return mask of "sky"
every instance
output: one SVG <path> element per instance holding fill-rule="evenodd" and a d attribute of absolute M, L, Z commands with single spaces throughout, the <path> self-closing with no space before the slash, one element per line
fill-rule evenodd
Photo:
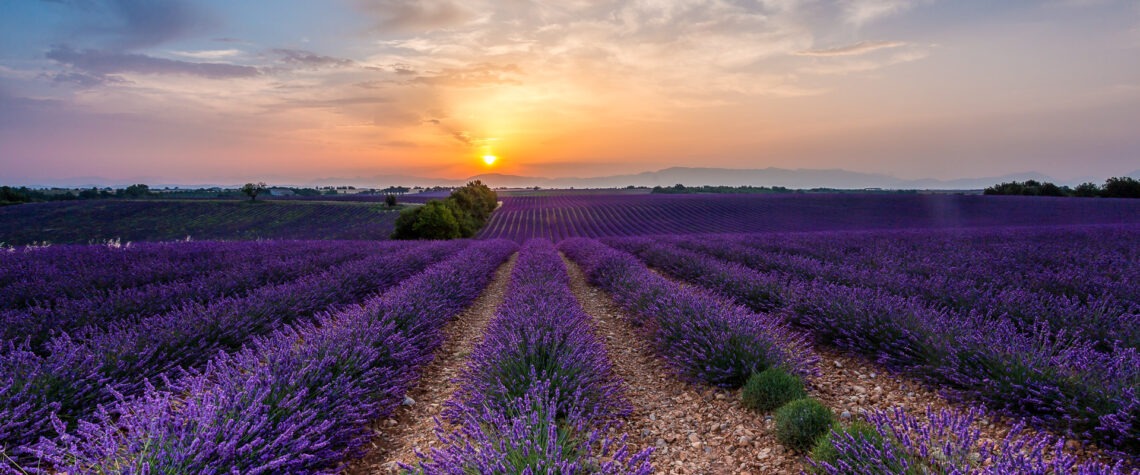
<path fill-rule="evenodd" d="M 590 177 L 684 167 L 844 169 L 913 179 L 983 177 L 1033 171 L 1062 179 L 1124 175 L 1140 168 L 1140 1 L 1088 0 L 1003 1 L 945 0 L 548 0 L 325 0 L 0 0 L 0 182 L 15 184 L 74 177 L 133 178 L 179 183 L 304 182 L 313 179 L 397 174 L 449 178 L 491 173 L 552 177 Z"/>

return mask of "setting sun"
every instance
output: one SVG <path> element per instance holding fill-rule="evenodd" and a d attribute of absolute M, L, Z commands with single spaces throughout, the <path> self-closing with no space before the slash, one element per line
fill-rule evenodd
<path fill-rule="evenodd" d="M 497 159 L 497 157 L 493 155 L 484 155 L 482 158 L 485 164 L 487 165 L 491 165 L 495 163 Z"/>

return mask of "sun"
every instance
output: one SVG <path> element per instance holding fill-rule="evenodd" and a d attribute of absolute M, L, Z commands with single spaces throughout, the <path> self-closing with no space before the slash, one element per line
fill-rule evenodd
<path fill-rule="evenodd" d="M 482 158 L 485 164 L 488 165 L 492 165 L 497 161 L 497 157 L 494 155 L 487 154 L 489 155 L 484 155 Z"/>

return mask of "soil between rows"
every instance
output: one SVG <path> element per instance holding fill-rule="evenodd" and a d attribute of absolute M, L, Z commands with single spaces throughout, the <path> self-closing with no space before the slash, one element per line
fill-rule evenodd
<path fill-rule="evenodd" d="M 681 382 L 653 350 L 642 334 L 628 324 L 623 312 L 605 292 L 589 285 L 581 270 L 570 261 L 566 260 L 571 279 L 571 288 L 585 311 L 593 317 L 598 334 L 603 337 L 616 374 L 624 381 L 623 388 L 634 409 L 624 428 L 632 452 L 655 446 L 651 461 L 657 473 L 678 474 L 744 474 L 797 473 L 803 468 L 799 458 L 787 453 L 766 427 L 766 417 L 749 411 L 740 403 L 738 393 Z"/>
<path fill-rule="evenodd" d="M 628 435 L 627 443 L 632 453 L 653 446 L 651 462 L 658 474 L 799 474 L 808 466 L 803 455 L 791 453 L 776 441 L 771 414 L 757 414 L 742 406 L 739 389 L 731 391 L 680 381 L 637 329 L 629 325 L 624 313 L 606 292 L 590 285 L 578 266 L 563 256 L 570 278 L 570 288 L 585 312 L 593 318 L 595 333 L 603 340 L 616 375 L 623 380 L 623 391 L 634 410 L 620 430 Z M 364 458 L 352 462 L 344 472 L 352 475 L 401 473 L 399 463 L 414 465 L 418 460 L 415 451 L 426 452 L 439 443 L 434 433 L 435 421 L 458 387 L 456 380 L 504 297 L 517 254 L 499 268 L 484 294 L 445 328 L 446 340 L 416 386 L 407 394 L 415 403 L 399 407 L 392 418 L 374 422 L 374 445 Z M 808 392 L 831 408 L 840 421 L 857 420 L 864 411 L 901 408 L 911 414 L 922 415 L 928 409 L 963 408 L 910 378 L 890 373 L 867 359 L 818 345 L 820 375 L 809 381 Z M 1008 421 L 983 419 L 978 427 L 984 439 L 999 440 L 1011 429 Z M 1084 459 L 1097 458 L 1097 452 L 1071 443 L 1069 448 Z"/>
<path fill-rule="evenodd" d="M 519 254 L 515 253 L 497 270 L 493 279 L 473 304 L 445 327 L 445 340 L 432 362 L 427 365 L 418 383 L 406 394 L 415 403 L 400 406 L 393 417 L 375 422 L 373 428 L 375 435 L 371 450 L 361 459 L 351 463 L 344 473 L 352 475 L 401 473 L 399 463 L 414 465 L 418 462 L 417 450 L 425 453 L 439 442 L 434 434 L 435 418 L 440 416 L 446 402 L 458 388 L 455 380 L 466 366 L 471 350 L 482 341 L 485 329 L 504 299 L 510 275 Z"/>

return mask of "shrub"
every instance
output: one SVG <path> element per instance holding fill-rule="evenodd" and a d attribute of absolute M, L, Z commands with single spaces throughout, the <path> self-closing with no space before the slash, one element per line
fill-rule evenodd
<path fill-rule="evenodd" d="M 753 374 L 747 381 L 743 388 L 742 397 L 745 406 L 757 412 L 769 412 L 791 401 L 807 397 L 808 395 L 800 379 L 780 368 L 770 368 L 759 373 Z"/>
<path fill-rule="evenodd" d="M 445 200 L 429 200 L 424 206 L 406 210 L 396 219 L 394 232 L 390 236 L 394 239 L 453 239 L 463 237 L 473 237 L 484 225 L 497 204 L 497 195 L 487 186 L 476 180 L 455 191 Z M 393 207 L 396 199 L 392 194 L 392 200 L 387 203 Z"/>
<path fill-rule="evenodd" d="M 852 447 L 867 447 L 878 450 L 880 454 L 896 454 L 901 451 L 892 443 L 883 437 L 874 426 L 864 422 L 858 421 L 848 426 L 837 424 L 823 437 L 818 440 L 810 454 L 812 463 L 810 473 L 827 473 L 828 467 L 855 467 L 864 465 L 864 461 L 855 453 L 850 452 Z M 907 473 L 904 466 L 891 465 L 892 473 Z M 888 459 L 893 459 L 893 457 L 882 457 Z"/>
<path fill-rule="evenodd" d="M 805 452 L 813 447 L 818 439 L 827 434 L 834 420 L 830 409 L 817 400 L 809 398 L 803 398 L 788 403 L 776 410 L 775 415 L 777 440 L 790 449 L 797 452 Z"/>
<path fill-rule="evenodd" d="M 1074 455 L 1064 453 L 1063 440 L 1046 434 L 1029 435 L 1024 432 L 1024 423 L 1016 423 L 1002 440 L 984 440 L 976 426 L 983 412 L 975 408 L 965 412 L 945 410 L 935 411 L 928 407 L 925 417 L 914 417 L 897 408 L 893 411 L 873 411 L 867 414 L 867 424 L 857 424 L 845 430 L 836 430 L 818 443 L 812 454 L 811 471 L 817 474 L 838 475 L 873 475 L 892 474 L 909 475 L 932 474 L 1041 474 L 1122 475 L 1136 472 L 1127 468 L 1123 459 L 1112 466 L 1097 462 L 1080 463 Z"/>
<path fill-rule="evenodd" d="M 396 220 L 395 232 L 391 235 L 393 239 L 453 239 L 461 236 L 461 230 L 460 225 L 451 208 L 442 201 L 430 201 L 423 206 L 409 209 L 402 212 Z"/>

